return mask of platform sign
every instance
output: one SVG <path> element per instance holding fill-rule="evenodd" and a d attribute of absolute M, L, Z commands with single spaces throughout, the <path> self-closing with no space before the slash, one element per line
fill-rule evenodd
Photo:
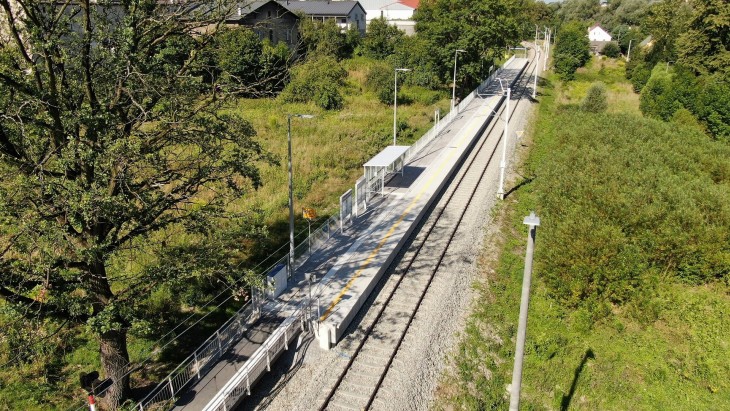
<path fill-rule="evenodd" d="M 345 224 L 351 224 L 353 215 L 353 194 L 351 189 L 346 192 L 340 197 L 340 229 L 342 230 Z"/>
<path fill-rule="evenodd" d="M 316 219 L 317 218 L 317 214 L 315 209 L 307 207 L 303 207 L 303 217 L 306 219 L 311 221 Z"/>

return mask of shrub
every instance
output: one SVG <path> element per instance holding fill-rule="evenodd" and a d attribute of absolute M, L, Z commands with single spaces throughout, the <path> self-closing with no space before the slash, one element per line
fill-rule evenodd
<path fill-rule="evenodd" d="M 597 82 L 592 84 L 588 91 L 586 96 L 581 104 L 581 110 L 593 113 L 600 113 L 605 112 L 608 107 L 606 88 L 602 82 Z"/>
<path fill-rule="evenodd" d="M 369 24 L 367 34 L 363 42 L 363 49 L 365 54 L 376 59 L 383 59 L 394 53 L 405 33 L 396 27 L 391 25 L 383 17 L 372 20 Z"/>
<path fill-rule="evenodd" d="M 385 104 L 389 104 L 393 101 L 394 93 L 394 68 L 386 63 L 379 63 L 373 65 L 368 72 L 366 79 L 365 85 L 367 89 L 375 93 L 381 103 Z"/>
<path fill-rule="evenodd" d="M 619 47 L 617 43 L 611 42 L 604 47 L 602 54 L 610 58 L 617 58 L 620 56 L 620 52 L 621 52 Z"/>
<path fill-rule="evenodd" d="M 589 61 L 590 57 L 589 50 L 589 43 L 583 25 L 577 22 L 570 22 L 563 26 L 558 34 L 556 41 L 554 57 L 555 70 L 562 79 L 567 80 L 573 79 L 575 71 Z"/>
<path fill-rule="evenodd" d="M 724 205 L 730 202 L 730 193 L 725 189 L 730 181 L 730 146 L 709 139 L 699 132 L 633 116 L 599 116 L 578 112 L 565 113 L 555 119 L 554 140 L 546 149 L 552 160 L 536 167 L 535 191 L 541 193 L 536 202 L 541 205 L 544 228 L 542 232 L 544 254 L 540 264 L 551 293 L 571 306 L 608 302 L 619 304 L 632 301 L 655 272 L 694 284 L 720 280 L 730 272 L 730 209 Z"/>
<path fill-rule="evenodd" d="M 313 102 L 323 109 L 330 110 L 342 109 L 344 103 L 344 99 L 338 90 L 345 85 L 344 80 L 348 74 L 333 57 L 326 56 L 309 59 L 293 69 L 291 82 L 286 86 L 280 96 L 284 102 Z"/>
<path fill-rule="evenodd" d="M 637 93 L 642 91 L 651 76 L 652 71 L 650 66 L 643 62 L 642 62 L 633 68 L 630 79 L 634 90 Z"/>

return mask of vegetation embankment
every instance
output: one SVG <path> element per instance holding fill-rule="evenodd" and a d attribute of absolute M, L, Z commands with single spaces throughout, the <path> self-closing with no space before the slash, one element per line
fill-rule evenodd
<path fill-rule="evenodd" d="M 503 409 L 508 402 L 507 386 L 511 379 L 526 237 L 522 219 L 533 209 L 540 216 L 527 335 L 521 406 L 526 409 L 726 409 L 730 407 L 730 386 L 728 382 L 730 346 L 730 216 L 730 146 L 705 134 L 702 127 L 681 121 L 667 123 L 639 115 L 639 99 L 623 76 L 623 61 L 593 60 L 587 68 L 576 71 L 575 81 L 564 83 L 551 74 L 543 85 L 531 152 L 520 171 L 525 183 L 499 210 L 503 220 L 500 236 L 501 252 L 498 258 L 485 257 L 483 281 L 478 285 L 479 296 L 454 362 L 454 370 L 441 387 L 440 406 L 467 409 Z M 598 80 L 606 83 L 589 94 L 606 94 L 607 110 L 586 101 L 589 87 Z"/>

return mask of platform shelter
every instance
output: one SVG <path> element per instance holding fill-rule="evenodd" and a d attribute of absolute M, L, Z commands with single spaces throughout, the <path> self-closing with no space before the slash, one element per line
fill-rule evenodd
<path fill-rule="evenodd" d="M 384 149 L 370 160 L 363 165 L 364 169 L 366 185 L 366 192 L 368 196 L 372 193 L 385 195 L 384 190 L 385 183 L 389 178 L 398 173 L 403 174 L 403 170 L 405 163 L 405 158 L 410 146 L 405 146 L 391 145 Z"/>

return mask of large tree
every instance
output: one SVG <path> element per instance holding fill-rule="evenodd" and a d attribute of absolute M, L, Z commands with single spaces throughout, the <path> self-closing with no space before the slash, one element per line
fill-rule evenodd
<path fill-rule="evenodd" d="M 423 0 L 415 14 L 417 35 L 429 43 L 429 49 L 441 80 L 448 81 L 453 70 L 455 50 L 463 48 L 466 52 L 459 55 L 457 84 L 466 84 L 470 87 L 482 80 L 492 61 L 501 58 L 506 47 L 516 45 L 520 39 L 520 29 L 526 22 L 529 17 L 523 14 L 527 3 L 522 1 L 500 0 Z"/>
<path fill-rule="evenodd" d="M 172 280 L 175 275 L 151 271 L 147 275 L 131 278 L 109 272 L 110 261 L 118 253 L 161 230 L 180 224 L 180 229 L 199 227 L 223 209 L 225 196 L 260 182 L 255 162 L 267 157 L 253 139 L 254 132 L 248 121 L 223 113 L 224 99 L 216 94 L 217 87 L 203 83 L 198 58 L 209 39 L 205 33 L 219 25 L 227 10 L 215 1 L 200 7 L 187 2 L 163 2 L 155 0 L 90 1 L 1 0 L 0 53 L 0 296 L 6 306 L 20 307 L 16 312 L 86 326 L 98 335 L 103 374 L 113 382 L 105 397 L 110 408 L 116 408 L 129 394 L 127 334 L 141 300 L 155 285 Z"/>

